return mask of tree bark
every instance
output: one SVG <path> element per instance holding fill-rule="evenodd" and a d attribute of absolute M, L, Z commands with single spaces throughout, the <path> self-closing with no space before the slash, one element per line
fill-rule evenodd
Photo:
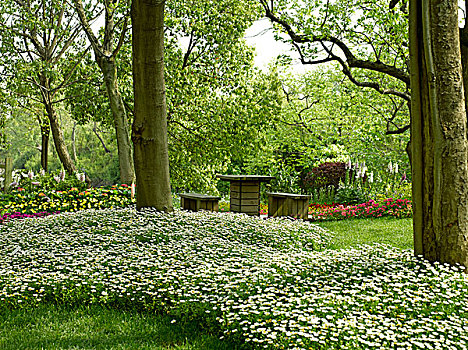
<path fill-rule="evenodd" d="M 133 0 L 131 9 L 132 21 L 133 74 L 135 114 L 132 130 L 132 139 L 134 146 L 134 156 L 136 179 L 137 209 L 152 207 L 158 210 L 167 212 L 173 210 L 170 182 L 167 131 L 167 117 L 164 72 L 164 0 Z"/>
<path fill-rule="evenodd" d="M 456 0 L 410 0 L 410 48 L 412 104 L 411 113 L 411 128 L 415 254 L 420 255 L 431 261 L 468 266 L 468 205 L 467 201 L 468 181 L 466 117 L 458 24 L 458 6 Z"/>

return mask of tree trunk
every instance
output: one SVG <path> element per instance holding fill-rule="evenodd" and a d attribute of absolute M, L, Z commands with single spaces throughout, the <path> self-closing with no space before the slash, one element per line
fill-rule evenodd
<path fill-rule="evenodd" d="M 114 11 L 111 6 L 106 7 L 104 29 L 104 36 L 101 45 L 99 40 L 94 34 L 88 21 L 82 0 L 74 0 L 75 8 L 83 28 L 93 48 L 95 59 L 103 74 L 104 80 L 113 117 L 118 149 L 120 172 L 120 178 L 122 183 L 130 183 L 134 181 L 134 173 L 131 144 L 130 140 L 128 120 L 123 100 L 118 88 L 117 75 L 117 70 L 115 60 L 117 54 L 122 44 L 127 27 L 127 19 L 125 19 L 121 35 L 115 49 L 113 47 L 115 43 L 114 37 L 116 30 L 114 15 Z"/>
<path fill-rule="evenodd" d="M 48 78 L 43 74 L 40 75 L 41 88 L 41 92 L 43 101 L 47 114 L 56 150 L 59 158 L 64 168 L 69 174 L 74 175 L 76 171 L 76 168 L 71 158 L 67 148 L 65 142 L 64 138 L 52 100 L 50 93 L 50 83 Z"/>
<path fill-rule="evenodd" d="M 48 151 L 49 143 L 50 129 L 49 125 L 43 125 L 45 126 L 41 126 L 41 165 L 42 169 L 46 172 L 48 171 Z"/>
<path fill-rule="evenodd" d="M 170 183 L 167 130 L 167 117 L 164 74 L 164 0 L 133 0 L 131 9 L 132 19 L 133 77 L 135 110 L 132 131 L 132 139 L 134 146 L 134 156 L 136 179 L 137 209 L 152 207 L 162 211 L 173 211 Z"/>
<path fill-rule="evenodd" d="M 100 135 L 99 134 L 97 128 L 97 124 L 98 123 L 94 122 L 93 129 L 93 131 L 96 136 L 100 142 L 105 152 L 105 153 L 109 154 L 111 153 L 109 149 L 106 146 L 104 141 Z"/>
<path fill-rule="evenodd" d="M 98 60 L 97 60 L 103 74 L 107 92 L 113 117 L 118 149 L 118 153 L 120 170 L 120 178 L 122 183 L 131 184 L 134 180 L 134 174 L 132 153 L 127 115 L 121 94 L 120 93 L 118 87 L 116 66 L 114 58 L 102 57 Z"/>
<path fill-rule="evenodd" d="M 453 264 L 459 263 L 468 267 L 468 205 L 467 201 L 468 181 L 466 117 L 458 26 L 458 6 L 456 0 L 410 0 L 410 63 L 412 100 L 411 117 L 412 168 L 413 180 L 414 230 L 415 255 L 423 255 L 427 260 Z"/>
<path fill-rule="evenodd" d="M 75 163 L 79 160 L 77 160 L 76 145 L 76 127 L 77 125 L 76 120 L 73 125 L 72 133 L 71 137 L 72 145 L 72 150 L 73 160 Z"/>

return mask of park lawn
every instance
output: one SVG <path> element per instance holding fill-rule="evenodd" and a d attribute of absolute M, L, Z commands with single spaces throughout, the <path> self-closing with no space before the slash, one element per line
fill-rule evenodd
<path fill-rule="evenodd" d="M 45 349 L 49 350 L 74 349 L 115 349 L 138 350 L 148 349 L 209 350 L 233 350 L 239 348 L 238 344 L 220 340 L 218 335 L 209 334 L 201 325 L 196 322 L 174 321 L 174 317 L 136 311 L 112 309 L 97 305 L 71 308 L 67 307 L 47 304 L 33 308 L 4 311 L 0 313 L 0 350 L 26 350 Z"/>
<path fill-rule="evenodd" d="M 347 220 L 316 222 L 318 226 L 328 229 L 333 232 L 333 239 L 330 245 L 330 249 L 347 249 L 357 247 L 363 244 L 372 244 L 376 243 L 383 244 L 387 244 L 402 249 L 413 249 L 413 235 L 412 218 L 395 218 L 386 217 L 382 218 L 349 219 Z"/>

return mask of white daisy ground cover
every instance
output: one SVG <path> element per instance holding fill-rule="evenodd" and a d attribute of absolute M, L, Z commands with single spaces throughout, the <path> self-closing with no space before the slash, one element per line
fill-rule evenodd
<path fill-rule="evenodd" d="M 387 246 L 364 246 L 357 249 L 336 251 L 324 249 L 331 238 L 328 232 L 306 222 L 275 219 L 268 220 L 232 214 L 176 212 L 172 214 L 163 214 L 148 210 L 140 213 L 131 208 L 119 210 L 86 211 L 62 214 L 45 218 L 10 221 L 0 227 L 0 311 L 16 307 L 29 307 L 45 302 L 76 304 L 97 303 L 118 307 L 133 307 L 159 312 L 168 312 L 177 317 L 195 317 L 204 319 L 207 325 L 219 330 L 226 337 L 240 339 L 250 348 L 322 349 L 366 349 L 370 348 L 433 349 L 466 349 L 468 342 L 468 285 L 461 268 L 430 264 L 412 256 L 411 252 L 397 250 Z"/>

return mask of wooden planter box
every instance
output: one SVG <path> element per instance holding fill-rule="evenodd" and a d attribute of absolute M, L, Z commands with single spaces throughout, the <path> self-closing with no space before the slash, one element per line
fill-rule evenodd
<path fill-rule="evenodd" d="M 201 194 L 195 193 L 180 193 L 181 201 L 181 205 L 182 209 L 187 210 L 195 211 L 204 210 L 215 211 L 215 212 L 219 211 L 219 203 L 220 197 Z"/>
<path fill-rule="evenodd" d="M 268 216 L 272 217 L 283 216 L 287 216 L 306 220 L 308 217 L 308 208 L 311 195 L 304 195 L 285 193 L 267 193 L 268 197 Z"/>
<path fill-rule="evenodd" d="M 268 182 L 275 178 L 271 176 L 253 175 L 216 175 L 219 179 L 230 182 L 230 211 L 233 212 L 242 213 L 253 216 L 260 216 L 260 182 Z"/>

